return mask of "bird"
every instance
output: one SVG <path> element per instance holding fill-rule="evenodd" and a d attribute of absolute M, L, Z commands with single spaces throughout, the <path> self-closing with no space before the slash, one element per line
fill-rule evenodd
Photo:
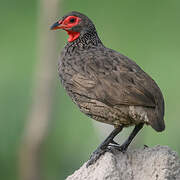
<path fill-rule="evenodd" d="M 114 126 L 113 130 L 109 135 L 97 148 L 91 155 L 89 160 L 86 165 L 88 167 L 96 162 L 102 154 L 114 148 L 124 153 L 134 138 L 144 125 L 150 125 L 155 131 L 160 132 L 165 129 L 164 116 L 164 99 L 161 91 L 155 81 L 136 64 L 136 62 L 116 51 L 106 47 L 99 38 L 94 23 L 87 16 L 80 12 L 72 11 L 65 15 L 52 25 L 50 29 L 53 30 L 61 29 L 66 31 L 68 35 L 68 41 L 61 53 L 59 58 L 58 69 L 60 80 L 67 93 L 82 112 L 94 120 Z M 124 129 L 130 126 L 134 126 L 134 128 L 125 142 L 121 145 L 114 141 L 114 137 Z"/>

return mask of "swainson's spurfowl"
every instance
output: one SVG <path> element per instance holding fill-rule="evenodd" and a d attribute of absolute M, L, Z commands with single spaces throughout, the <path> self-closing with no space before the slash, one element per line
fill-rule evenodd
<path fill-rule="evenodd" d="M 164 117 L 164 100 L 160 89 L 153 79 L 147 74 L 133 61 L 127 57 L 109 48 L 105 47 L 98 36 L 96 29 L 92 21 L 85 15 L 74 11 L 67 14 L 54 24 L 51 27 L 52 30 L 61 29 L 65 30 L 69 34 L 68 42 L 62 51 L 60 56 L 58 70 L 60 79 L 69 96 L 70 96 L 75 104 L 77 104 L 81 111 L 93 119 L 105 123 L 115 126 L 114 129 L 110 134 L 98 147 L 92 154 L 87 165 L 88 166 L 95 162 L 100 156 L 112 146 L 121 151 L 126 151 L 129 145 L 144 124 L 149 125 L 158 132 L 165 130 Z M 121 146 L 112 139 L 125 127 L 128 127 L 134 125 L 134 129 L 126 141 Z"/>

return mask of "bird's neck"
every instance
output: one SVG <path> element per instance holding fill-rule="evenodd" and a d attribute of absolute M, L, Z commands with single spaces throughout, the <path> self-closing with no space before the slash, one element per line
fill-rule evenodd
<path fill-rule="evenodd" d="M 102 42 L 101 41 L 98 36 L 96 31 L 93 32 L 87 33 L 86 33 L 82 35 L 78 36 L 80 37 L 78 38 L 72 42 L 68 42 L 66 46 L 65 45 L 65 49 L 67 50 L 67 52 L 73 53 L 73 52 L 86 50 L 97 47 L 98 46 L 103 46 Z"/>

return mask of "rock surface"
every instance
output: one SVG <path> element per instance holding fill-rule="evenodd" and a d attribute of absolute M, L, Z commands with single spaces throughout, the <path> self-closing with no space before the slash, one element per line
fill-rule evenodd
<path fill-rule="evenodd" d="M 165 146 L 161 146 L 157 146 L 152 148 L 147 147 L 139 149 L 133 150 L 129 150 L 125 153 L 122 153 L 115 150 L 111 153 L 107 152 L 102 156 L 100 158 L 95 164 L 90 166 L 86 169 L 86 163 L 78 170 L 74 172 L 71 176 L 67 177 L 66 180 L 180 180 L 180 160 L 176 152 L 173 151 L 169 148 Z"/>

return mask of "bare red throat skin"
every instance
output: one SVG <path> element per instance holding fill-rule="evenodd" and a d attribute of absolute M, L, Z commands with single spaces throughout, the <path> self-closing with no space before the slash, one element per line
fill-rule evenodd
<path fill-rule="evenodd" d="M 69 36 L 68 41 L 68 42 L 72 42 L 77 39 L 80 35 L 80 32 L 78 32 L 70 31 L 66 30 Z"/>
<path fill-rule="evenodd" d="M 77 39 L 80 35 L 80 32 L 76 32 L 69 29 L 72 29 L 72 27 L 77 26 L 81 20 L 81 18 L 74 16 L 69 16 L 63 20 L 61 20 L 54 24 L 51 29 L 53 30 L 60 29 L 64 29 L 67 33 L 69 35 L 68 42 L 72 42 Z M 72 20 L 74 21 L 71 21 Z"/>

